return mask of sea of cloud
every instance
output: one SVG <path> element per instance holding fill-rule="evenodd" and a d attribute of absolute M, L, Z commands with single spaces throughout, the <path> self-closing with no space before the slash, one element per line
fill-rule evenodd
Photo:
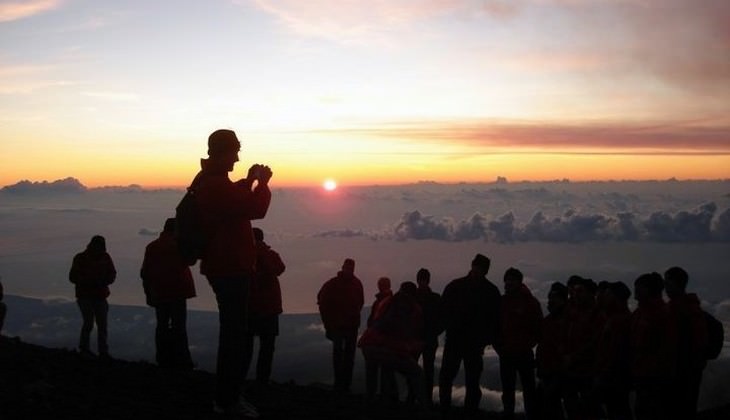
<path fill-rule="evenodd" d="M 328 347 L 316 314 L 316 292 L 324 281 L 335 275 L 345 257 L 356 258 L 356 273 L 363 281 L 368 304 L 376 292 L 375 279 L 386 274 L 396 284 L 413 279 L 420 266 L 431 269 L 433 289 L 440 292 L 449 280 L 464 275 L 475 252 L 486 253 L 492 260 L 491 279 L 501 288 L 501 274 L 512 265 L 524 271 L 528 285 L 543 303 L 550 283 L 578 274 L 598 280 L 623 281 L 630 285 L 641 272 L 660 271 L 677 264 L 686 268 L 691 276 L 690 291 L 699 293 L 704 307 L 730 326 L 730 185 L 730 181 L 574 182 L 563 181 L 510 183 L 502 179 L 495 183 L 446 185 L 429 182 L 409 185 L 341 188 L 332 193 L 317 189 L 275 189 L 267 218 L 254 224 L 265 229 L 267 242 L 282 255 L 288 267 L 281 279 L 285 313 L 273 377 L 305 383 L 330 381 Z M 62 347 L 75 347 L 79 322 L 68 273 L 73 255 L 83 250 L 92 235 L 102 234 L 119 272 L 109 300 L 114 306 L 111 330 L 112 347 L 119 356 L 153 360 L 154 313 L 146 307 L 138 274 L 145 245 L 154 239 L 182 196 L 182 190 L 145 190 L 136 185 L 88 189 L 73 178 L 51 182 L 23 182 L 0 189 L 0 274 L 7 295 L 42 298 L 43 310 L 21 300 L 12 305 L 5 332 L 33 342 Z M 207 283 L 194 266 L 198 296 L 189 301 L 191 348 L 200 366 L 212 370 L 217 332 L 215 301 Z M 707 367 L 701 401 L 705 407 L 728 401 L 719 384 L 730 382 L 730 359 L 727 345 L 722 357 Z M 499 408 L 499 381 L 495 355 L 486 354 L 484 407 Z"/>

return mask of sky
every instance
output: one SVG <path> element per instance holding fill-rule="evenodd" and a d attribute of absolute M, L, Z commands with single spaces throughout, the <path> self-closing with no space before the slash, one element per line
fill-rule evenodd
<path fill-rule="evenodd" d="M 271 165 L 276 186 L 314 186 L 331 177 L 343 185 L 384 185 L 430 180 L 441 182 L 490 181 L 502 176 L 511 179 L 728 179 L 730 175 L 730 3 L 724 0 L 458 0 L 385 1 L 209 0 L 204 1 L 0 0 L 0 185 L 75 177 L 89 186 L 140 184 L 145 187 L 185 186 L 198 168 L 208 134 L 219 128 L 234 128 L 243 142 L 242 160 L 233 176 L 239 178 L 254 161 Z"/>

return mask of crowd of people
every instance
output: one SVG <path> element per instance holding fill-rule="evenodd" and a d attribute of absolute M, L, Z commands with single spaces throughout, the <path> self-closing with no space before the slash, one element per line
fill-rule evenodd
<path fill-rule="evenodd" d="M 689 274 L 680 267 L 639 275 L 632 286 L 637 308 L 631 312 L 628 303 L 633 291 L 623 282 L 599 282 L 576 275 L 550 286 L 546 314 L 525 283 L 522 271 L 512 267 L 503 274 L 503 292 L 487 278 L 492 261 L 480 253 L 472 259 L 467 275 L 448 282 L 440 295 L 430 288 L 431 274 L 427 268 L 417 270 L 415 282 L 404 281 L 394 293 L 389 277 L 377 279 L 377 292 L 362 332 L 360 322 L 365 300 L 362 283 L 355 274 L 355 259 L 345 259 L 338 274 L 323 284 L 316 297 L 327 340 L 331 341 L 335 392 L 350 392 L 357 347 L 365 360 L 366 402 L 399 403 L 398 375 L 404 376 L 407 390 L 405 401 L 419 411 L 435 408 L 434 386 L 438 385 L 437 406 L 447 418 L 451 413 L 453 384 L 463 364 L 465 388 L 464 409 L 468 416 L 479 413 L 484 352 L 491 345 L 499 357 L 504 419 L 514 417 L 517 377 L 521 385 L 525 415 L 529 419 L 691 419 L 695 417 L 699 388 L 707 359 L 708 327 L 697 296 L 686 292 Z M 208 159 L 201 159 L 201 169 L 188 191 L 195 197 L 205 244 L 199 257 L 201 270 L 215 294 L 219 315 L 219 335 L 214 412 L 255 419 L 260 414 L 241 391 L 253 358 L 254 339 L 260 339 L 255 375 L 256 383 L 265 387 L 270 379 L 282 305 L 279 277 L 287 269 L 281 257 L 264 240 L 264 231 L 252 227 L 251 221 L 265 217 L 272 197 L 268 185 L 273 173 L 268 166 L 254 164 L 245 178 L 233 183 L 228 176 L 238 158 L 240 144 L 233 130 L 216 130 L 208 138 Z M 155 332 L 156 360 L 161 367 L 190 370 L 194 365 L 190 354 L 186 328 L 187 299 L 197 296 L 188 258 L 182 256 L 176 234 L 176 218 L 167 219 L 160 236 L 146 247 L 140 274 L 147 304 L 155 309 L 157 323 Z M 91 357 L 90 335 L 96 323 L 99 358 L 108 358 L 107 321 L 109 288 L 117 275 L 103 236 L 93 236 L 85 250 L 75 256 L 69 273 L 83 321 L 79 342 L 80 353 Z M 445 335 L 438 377 L 435 367 L 440 335 Z M 0 284 L 0 329 L 5 314 Z"/>

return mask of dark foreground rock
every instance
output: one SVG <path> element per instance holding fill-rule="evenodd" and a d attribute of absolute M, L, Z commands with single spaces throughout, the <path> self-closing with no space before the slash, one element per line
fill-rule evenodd
<path fill-rule="evenodd" d="M 0 420 L 29 419 L 93 419 L 97 420 L 188 419 L 224 419 L 212 412 L 214 375 L 204 371 L 177 371 L 161 369 L 151 363 L 116 360 L 103 360 L 85 357 L 74 351 L 41 347 L 5 337 L 0 337 Z M 438 412 L 415 412 L 407 406 L 390 407 L 363 404 L 362 395 L 337 395 L 325 386 L 313 385 L 304 386 L 291 384 L 273 384 L 265 389 L 249 389 L 250 400 L 256 404 L 263 419 L 319 420 L 324 419 L 440 419 Z M 723 407 L 700 414 L 701 420 L 730 419 L 730 407 Z M 482 419 L 499 419 L 496 413 L 483 413 Z M 457 410 L 454 417 L 461 418 L 461 413 Z"/>

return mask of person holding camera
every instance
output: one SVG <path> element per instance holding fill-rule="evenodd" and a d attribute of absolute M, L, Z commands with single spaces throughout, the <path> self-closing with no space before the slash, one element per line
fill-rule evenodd
<path fill-rule="evenodd" d="M 200 264 L 201 274 L 205 275 L 215 294 L 218 307 L 220 324 L 216 374 L 217 380 L 214 411 L 221 414 L 240 415 L 254 418 L 258 416 L 257 409 L 240 394 L 240 385 L 243 381 L 244 353 L 247 328 L 248 296 L 249 284 L 255 274 L 256 260 L 256 246 L 250 220 L 265 218 L 271 199 L 271 193 L 268 185 L 273 173 L 268 166 L 255 164 L 250 167 L 246 178 L 233 182 L 229 178 L 228 174 L 239 159 L 240 143 L 234 131 L 220 128 L 208 137 L 208 159 L 201 159 L 201 170 L 196 179 L 196 201 L 200 212 L 201 222 L 206 242 Z"/>

